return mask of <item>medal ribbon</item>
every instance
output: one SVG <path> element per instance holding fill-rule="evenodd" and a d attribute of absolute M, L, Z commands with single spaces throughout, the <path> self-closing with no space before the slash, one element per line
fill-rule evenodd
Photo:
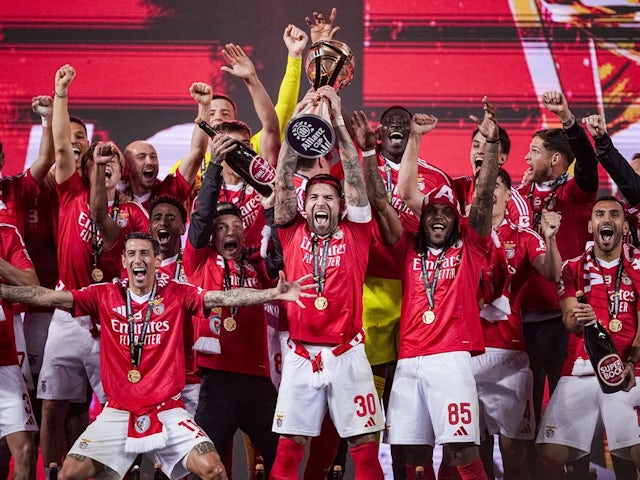
<path fill-rule="evenodd" d="M 430 310 L 434 310 L 434 305 L 435 291 L 439 277 L 439 273 L 442 263 L 442 261 L 448 249 L 446 247 L 440 254 L 436 260 L 432 282 L 430 282 L 428 276 L 428 272 L 426 259 L 426 255 L 424 253 L 420 253 L 422 275 L 427 299 L 429 304 Z"/>
<path fill-rule="evenodd" d="M 131 363 L 134 368 L 141 364 L 142 350 L 146 338 L 146 334 L 153 308 L 153 303 L 155 299 L 156 291 L 156 282 L 154 282 L 148 301 L 142 328 L 140 335 L 137 342 L 135 341 L 134 322 L 134 315 L 132 305 L 130 289 L 127 289 L 126 308 L 128 322 L 129 344 L 131 360 Z"/>
<path fill-rule="evenodd" d="M 606 290 L 609 314 L 610 318 L 617 318 L 620 307 L 620 290 L 621 278 L 623 270 L 623 264 L 622 253 L 621 255 L 617 269 L 613 295 L 613 304 L 610 299 L 611 297 L 608 286 L 604 280 L 604 276 L 601 265 L 595 255 L 593 249 L 591 253 L 594 261 L 598 267 L 600 273 L 603 278 L 603 282 Z"/>
<path fill-rule="evenodd" d="M 325 283 L 327 266 L 327 259 L 330 245 L 331 235 L 324 239 L 322 257 L 320 260 L 319 251 L 319 236 L 312 234 L 313 264 L 313 274 L 314 282 L 318 285 L 316 288 L 318 295 L 322 295 Z"/>
<path fill-rule="evenodd" d="M 536 213 L 533 219 L 532 229 L 537 231 L 541 218 L 543 210 L 548 208 L 548 207 L 554 199 L 557 192 L 557 188 L 569 180 L 569 176 L 565 173 L 557 177 L 555 181 L 552 182 L 551 186 L 553 190 L 549 196 L 548 195 L 543 206 L 538 213 Z M 535 190 L 535 183 L 532 183 L 531 188 L 527 196 L 527 198 L 533 210 L 533 205 L 532 201 Z"/>
<path fill-rule="evenodd" d="M 224 278 L 225 290 L 232 290 L 232 285 L 230 271 L 228 263 L 226 258 L 223 258 L 224 264 Z M 245 273 L 244 263 L 241 259 L 241 262 L 238 262 L 240 267 L 239 287 L 244 287 Z M 235 317 L 237 313 L 239 306 L 235 306 L 233 307 L 229 307 L 231 317 Z"/>
<path fill-rule="evenodd" d="M 174 280 L 179 280 L 182 273 L 182 249 L 180 249 L 176 261 L 176 266 L 174 274 Z"/>

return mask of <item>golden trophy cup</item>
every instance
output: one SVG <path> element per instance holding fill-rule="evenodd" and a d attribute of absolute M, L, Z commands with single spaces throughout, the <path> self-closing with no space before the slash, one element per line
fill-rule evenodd
<path fill-rule="evenodd" d="M 328 100 L 322 98 L 318 103 L 309 105 L 289 121 L 285 131 L 285 141 L 300 156 L 304 158 L 315 158 L 326 156 L 332 149 L 335 143 L 335 134 L 331 122 Z M 332 86 L 336 91 L 347 86 L 352 80 L 355 69 L 355 61 L 351 49 L 343 42 L 335 40 L 321 40 L 311 46 L 305 57 L 305 71 L 310 82 L 316 90 L 320 87 L 326 85 Z"/>

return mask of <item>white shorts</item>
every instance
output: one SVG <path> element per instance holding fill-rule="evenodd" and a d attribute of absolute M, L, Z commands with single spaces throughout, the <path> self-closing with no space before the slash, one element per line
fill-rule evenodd
<path fill-rule="evenodd" d="M 341 355 L 333 358 L 328 347 L 312 346 L 305 346 L 312 358 L 322 350 L 324 368 L 322 372 L 313 373 L 310 361 L 291 350 L 284 356 L 282 377 L 272 429 L 275 433 L 315 437 L 319 435 L 327 408 L 339 435 L 343 438 L 380 431 L 385 427 L 382 410 L 374 384 L 371 369 L 366 356 L 363 344 L 359 344 Z M 326 383 L 319 386 L 312 386 L 312 378 L 321 374 Z"/>
<path fill-rule="evenodd" d="M 87 401 L 87 377 L 100 403 L 104 403 L 106 399 L 100 380 L 100 352 L 94 350 L 95 341 L 90 334 L 89 329 L 91 324 L 89 316 L 75 317 L 63 310 L 56 309 L 52 316 L 44 352 L 43 363 L 38 382 L 38 398 L 50 400 L 68 400 L 72 402 L 83 403 Z"/>
<path fill-rule="evenodd" d="M 534 417 L 532 407 L 533 376 L 530 367 L 527 352 L 494 348 L 487 348 L 485 353 L 471 358 L 472 372 L 475 378 L 480 408 L 480 428 L 481 432 L 487 429 L 490 435 L 499 433 L 511 439 L 530 440 L 534 439 Z"/>
<path fill-rule="evenodd" d="M 189 383 L 190 384 L 186 384 L 181 393 L 181 399 L 183 402 L 188 413 L 194 418 L 196 410 L 198 404 L 200 388 L 200 383 L 193 384 Z"/>
<path fill-rule="evenodd" d="M 128 412 L 109 407 L 105 407 L 95 421 L 91 423 L 75 442 L 68 454 L 76 454 L 88 457 L 108 467 L 118 473 L 121 479 L 139 454 L 124 451 L 127 434 L 129 416 Z M 177 480 L 187 475 L 186 461 L 189 454 L 195 446 L 210 439 L 195 423 L 192 416 L 185 410 L 181 408 L 177 408 L 157 413 L 158 417 L 163 424 L 163 430 L 166 440 L 166 447 L 145 453 L 149 457 L 162 464 L 162 471 L 173 480 Z"/>
<path fill-rule="evenodd" d="M 267 302 L 264 306 L 267 323 L 267 338 L 269 362 L 269 369 L 272 382 L 278 388 L 281 380 L 282 364 L 282 354 L 278 328 L 279 314 L 279 302 Z"/>
<path fill-rule="evenodd" d="M 34 432 L 38 430 L 25 383 L 22 374 L 18 365 L 10 365 L 8 366 L 0 366 L 0 438 L 3 438 L 10 434 L 18 432 Z"/>
<path fill-rule="evenodd" d="M 467 352 L 450 352 L 398 360 L 389 401 L 386 426 L 387 430 L 386 442 L 399 445 L 430 445 L 452 443 L 479 443 L 479 407 L 475 381 L 471 370 L 470 361 L 471 355 Z"/>
<path fill-rule="evenodd" d="M 24 332 L 27 343 L 27 354 L 32 374 L 39 373 L 41 369 L 43 360 L 44 350 L 52 314 L 48 312 L 26 312 L 24 315 Z"/>
<path fill-rule="evenodd" d="M 578 451 L 570 451 L 570 460 L 582 457 L 589 452 L 596 427 L 601 421 L 604 426 L 608 443 L 608 447 L 612 454 L 630 460 L 630 447 L 640 444 L 640 427 L 637 408 L 640 404 L 640 389 L 637 385 L 628 392 L 621 391 L 611 394 L 603 393 L 595 376 L 562 376 L 546 408 L 535 443 L 545 443 L 565 445 Z M 636 381 L 640 386 L 640 377 L 636 377 Z"/>

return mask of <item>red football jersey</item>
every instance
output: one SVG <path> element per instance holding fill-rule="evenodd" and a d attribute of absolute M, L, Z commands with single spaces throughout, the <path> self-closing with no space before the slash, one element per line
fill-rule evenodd
<path fill-rule="evenodd" d="M 0 223 L 5 223 L 17 226 L 20 233 L 24 233 L 24 228 L 25 214 L 29 201 L 33 198 L 37 196 L 40 190 L 37 184 L 31 175 L 30 170 L 28 170 L 24 173 L 19 175 L 8 177 L 3 177 L 0 173 Z"/>
<path fill-rule="evenodd" d="M 6 224 L 0 223 L 0 257 L 15 267 L 21 269 L 33 269 L 34 266 L 28 254 L 21 236 L 15 226 Z M 13 325 L 13 313 L 11 305 L 1 305 L 3 315 L 4 319 L 0 318 L 0 366 L 15 365 L 19 364 L 16 347 Z M 4 283 L 4 279 L 0 280 Z"/>
<path fill-rule="evenodd" d="M 509 285 L 511 313 L 506 320 L 499 320 L 493 323 L 482 318 L 482 323 L 485 346 L 513 350 L 525 351 L 525 343 L 522 326 L 522 320 L 520 310 L 523 292 L 523 287 L 533 270 L 532 262 L 540 255 L 546 252 L 546 245 L 543 239 L 531 229 L 517 226 L 506 219 L 496 230 L 501 246 L 504 250 L 509 267 Z"/>
<path fill-rule="evenodd" d="M 287 314 L 291 339 L 309 343 L 342 344 L 350 341 L 362 329 L 362 300 L 364 279 L 372 234 L 372 222 L 358 223 L 345 219 L 340 222 L 337 229 L 330 238 L 326 258 L 326 275 L 322 294 L 327 300 L 327 307 L 323 310 L 316 309 L 313 298 L 300 298 L 306 308 L 302 309 L 295 303 L 287 303 Z M 314 266 L 313 244 L 307 221 L 299 214 L 294 223 L 278 229 L 284 253 L 286 278 L 296 279 L 313 272 Z M 319 258 L 323 256 L 324 247 L 326 239 L 319 238 L 318 243 Z"/>
<path fill-rule="evenodd" d="M 92 265 L 91 224 L 91 216 L 89 206 L 89 190 L 76 172 L 67 181 L 57 185 L 60 207 L 59 217 L 58 256 L 58 261 L 60 272 L 60 286 L 69 289 L 77 289 L 92 283 L 91 275 Z M 108 250 L 103 252 L 99 259 L 98 264 L 104 275 L 104 280 L 108 281 L 120 275 L 122 247 L 122 241 L 127 234 L 135 231 L 148 232 L 148 217 L 145 211 L 137 202 L 127 202 L 120 205 L 116 221 L 121 229 L 120 241 Z M 112 209 L 110 205 L 109 210 L 110 215 Z"/>
<path fill-rule="evenodd" d="M 132 369 L 129 345 L 129 329 L 126 302 L 127 285 L 114 278 L 114 282 L 88 286 L 80 290 L 72 290 L 76 316 L 89 315 L 98 319 L 101 325 L 101 378 L 105 393 L 109 399 L 128 411 L 141 413 L 180 393 L 185 385 L 184 330 L 186 324 L 190 324 L 192 315 L 203 315 L 204 290 L 189 284 L 173 281 L 158 280 L 156 293 L 142 351 L 141 361 L 137 369 L 142 376 L 138 383 L 128 381 L 127 373 Z M 131 294 L 131 304 L 135 323 L 134 330 L 135 342 L 139 341 L 150 295 L 141 297 Z"/>
<path fill-rule="evenodd" d="M 462 218 L 460 224 L 461 239 L 445 251 L 438 274 L 434 296 L 434 319 L 422 315 L 430 310 L 423 275 L 421 258 L 414 249 L 415 235 L 405 232 L 395 246 L 398 257 L 402 262 L 403 270 L 402 274 L 403 296 L 400 326 L 400 341 L 398 358 L 408 358 L 454 351 L 469 351 L 473 353 L 481 353 L 484 349 L 482 330 L 479 317 L 479 307 L 476 295 L 478 289 L 481 273 L 491 241 L 490 236 L 482 237 L 469 227 L 467 219 Z M 436 260 L 443 251 L 430 249 L 426 258 L 426 268 L 430 283 L 434 283 Z"/>
<path fill-rule="evenodd" d="M 541 235 L 540 219 L 543 208 L 552 211 L 556 211 L 562 213 L 562 221 L 556 237 L 559 251 L 562 259 L 571 259 L 584 252 L 586 242 L 591 239 L 587 229 L 588 223 L 591 217 L 591 211 L 596 199 L 596 193 L 588 193 L 579 188 L 575 179 L 571 178 L 565 183 L 554 188 L 535 184 L 525 186 L 518 189 L 521 194 L 527 199 L 531 207 L 533 218 L 532 229 Z M 527 284 L 522 306 L 523 313 L 532 312 L 559 311 L 558 300 L 555 283 L 545 279 L 533 271 L 531 277 Z"/>

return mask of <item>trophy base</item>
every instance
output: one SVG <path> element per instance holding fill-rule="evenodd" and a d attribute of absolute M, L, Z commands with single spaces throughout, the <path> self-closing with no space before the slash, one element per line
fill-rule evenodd
<path fill-rule="evenodd" d="M 304 158 L 318 158 L 328 155 L 332 150 L 335 143 L 335 132 L 330 122 L 321 116 L 309 113 L 303 113 L 292 118 L 288 124 L 285 131 L 285 140 L 290 147 L 300 156 Z"/>

